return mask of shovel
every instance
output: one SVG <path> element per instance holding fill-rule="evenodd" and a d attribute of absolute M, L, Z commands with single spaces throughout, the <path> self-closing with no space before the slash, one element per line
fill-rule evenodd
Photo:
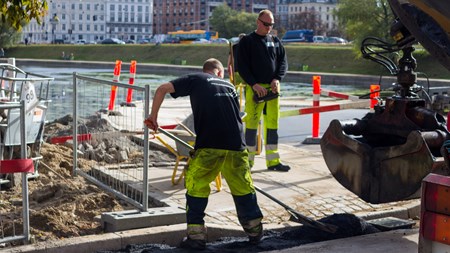
<path fill-rule="evenodd" d="M 285 208 L 285 210 L 289 212 L 294 220 L 295 221 L 304 225 L 312 227 L 329 233 L 334 233 L 337 231 L 338 227 L 334 225 L 328 224 L 323 223 L 312 219 L 299 213 L 293 209 L 266 192 L 254 184 L 254 188 L 259 192 L 275 202 Z M 183 141 L 169 132 L 159 127 L 158 130 L 167 136 L 180 143 L 184 146 L 190 149 L 193 149 L 193 147 L 187 143 Z"/>
<path fill-rule="evenodd" d="M 254 188 L 260 193 L 264 195 L 278 204 L 282 206 L 285 210 L 291 214 L 291 219 L 292 219 L 296 222 L 303 224 L 303 225 L 318 229 L 329 233 L 334 233 L 337 231 L 338 227 L 334 225 L 330 224 L 326 224 L 312 219 L 299 213 L 293 209 L 271 195 L 260 188 L 254 184 Z"/>

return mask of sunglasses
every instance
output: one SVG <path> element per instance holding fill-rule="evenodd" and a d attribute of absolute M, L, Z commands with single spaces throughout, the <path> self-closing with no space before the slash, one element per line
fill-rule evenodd
<path fill-rule="evenodd" d="M 258 19 L 264 26 L 269 27 L 274 26 L 274 23 L 271 23 L 265 22 L 260 19 Z"/>

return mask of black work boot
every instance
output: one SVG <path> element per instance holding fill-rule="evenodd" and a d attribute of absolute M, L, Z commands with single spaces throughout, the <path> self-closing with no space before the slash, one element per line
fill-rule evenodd
<path fill-rule="evenodd" d="M 249 239 L 249 243 L 254 245 L 258 244 L 261 240 L 263 236 L 263 226 L 259 217 L 258 219 L 257 219 L 250 221 L 243 225 L 244 230 L 247 235 Z"/>
<path fill-rule="evenodd" d="M 180 248 L 198 250 L 202 250 L 206 249 L 206 241 L 204 240 L 198 240 L 190 239 L 189 237 L 185 237 L 181 243 L 180 244 Z"/>
<path fill-rule="evenodd" d="M 204 250 L 206 247 L 206 228 L 204 225 L 194 224 L 189 224 L 187 228 L 187 235 L 180 244 L 181 248 L 197 250 Z"/>
<path fill-rule="evenodd" d="M 286 172 L 290 170 L 290 166 L 286 165 L 279 163 L 281 164 L 273 165 L 275 166 L 270 166 L 269 165 L 268 170 L 279 171 Z"/>

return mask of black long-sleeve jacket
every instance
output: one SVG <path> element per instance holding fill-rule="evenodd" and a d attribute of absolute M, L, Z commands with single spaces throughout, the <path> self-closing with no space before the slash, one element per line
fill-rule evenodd
<path fill-rule="evenodd" d="M 270 83 L 274 79 L 281 80 L 286 74 L 288 67 L 287 56 L 284 47 L 281 42 L 277 37 L 271 35 L 261 36 L 253 32 L 248 35 L 243 37 L 239 42 L 237 59 L 239 68 L 239 73 L 246 82 L 247 83 L 252 86 L 257 83 Z"/>

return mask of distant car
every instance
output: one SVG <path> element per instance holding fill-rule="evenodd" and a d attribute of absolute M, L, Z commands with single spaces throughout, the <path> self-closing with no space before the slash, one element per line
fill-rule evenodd
<path fill-rule="evenodd" d="M 106 38 L 108 39 L 104 39 L 101 43 L 102 44 L 125 44 L 125 42 L 119 39 L 113 38 Z"/>
<path fill-rule="evenodd" d="M 74 43 L 79 45 L 82 44 L 87 44 L 86 40 L 78 40 Z"/>
<path fill-rule="evenodd" d="M 231 41 L 233 43 L 237 43 L 239 41 L 239 37 L 233 37 L 228 40 Z"/>
<path fill-rule="evenodd" d="M 136 42 L 139 44 L 148 44 L 151 42 L 147 39 L 140 39 Z"/>
<path fill-rule="evenodd" d="M 219 39 L 212 40 L 211 43 L 218 44 L 228 44 L 228 40 L 224 38 L 217 38 Z"/>
<path fill-rule="evenodd" d="M 327 43 L 343 44 L 347 44 L 348 42 L 348 41 L 342 38 L 336 37 L 329 37 L 325 38 L 324 42 Z"/>
<path fill-rule="evenodd" d="M 126 44 L 136 44 L 136 41 L 131 39 L 129 40 L 128 41 L 127 39 Z"/>
<path fill-rule="evenodd" d="M 199 38 L 195 40 L 191 43 L 194 44 L 210 44 L 211 42 L 211 41 L 201 38 Z"/>
<path fill-rule="evenodd" d="M 324 36 L 313 36 L 313 43 L 324 43 L 326 37 Z"/>
<path fill-rule="evenodd" d="M 180 43 L 180 39 L 178 37 L 172 38 L 174 37 L 168 37 L 164 39 L 163 42 L 164 43 Z"/>

